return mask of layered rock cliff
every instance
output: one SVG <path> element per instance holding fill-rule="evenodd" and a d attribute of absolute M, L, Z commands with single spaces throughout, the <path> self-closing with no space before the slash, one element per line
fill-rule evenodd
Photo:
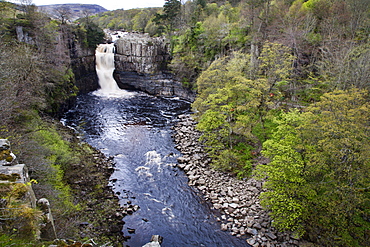
<path fill-rule="evenodd" d="M 179 82 L 174 79 L 167 66 L 171 58 L 169 48 L 169 43 L 163 38 L 158 37 L 152 38 L 148 34 L 130 33 L 125 33 L 121 38 L 115 41 L 116 52 L 115 55 L 115 66 L 114 77 L 120 88 L 127 89 L 135 89 L 140 90 L 152 95 L 165 96 L 176 96 L 186 100 L 193 101 L 195 97 L 195 93 L 185 87 Z M 80 93 L 85 93 L 93 91 L 99 88 L 98 80 L 95 67 L 95 50 L 83 49 L 79 43 L 71 39 L 68 44 L 69 48 L 72 68 L 75 75 L 75 81 Z"/>
<path fill-rule="evenodd" d="M 75 76 L 75 83 L 78 88 L 80 93 L 85 93 L 90 92 L 95 90 L 99 87 L 98 80 L 95 67 L 95 51 L 92 49 L 84 48 L 76 41 L 72 39 L 68 39 L 68 45 L 70 56 L 71 62 L 71 66 Z"/>
<path fill-rule="evenodd" d="M 121 38 L 116 41 L 115 68 L 114 76 L 120 87 L 123 87 L 125 84 L 153 95 L 166 96 L 177 96 L 192 101 L 195 96 L 194 92 L 183 87 L 180 82 L 175 81 L 167 66 L 171 58 L 169 47 L 169 43 L 163 37 L 151 37 L 147 34 L 129 33 L 125 33 Z"/>

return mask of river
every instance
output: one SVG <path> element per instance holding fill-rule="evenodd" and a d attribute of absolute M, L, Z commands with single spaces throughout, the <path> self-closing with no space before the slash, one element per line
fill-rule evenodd
<path fill-rule="evenodd" d="M 186 174 L 175 166 L 176 160 L 181 154 L 175 149 L 175 145 L 171 137 L 172 133 L 171 126 L 175 123 L 177 114 L 189 113 L 190 106 L 188 102 L 174 98 L 154 97 L 141 92 L 131 92 L 119 89 L 105 90 L 103 86 L 99 91 L 79 96 L 74 108 L 67 112 L 63 120 L 66 125 L 75 129 L 83 138 L 87 142 L 108 156 L 112 156 L 116 166 L 115 172 L 112 174 L 111 181 L 114 191 L 118 196 L 122 206 L 129 204 L 139 205 L 139 209 L 131 215 L 125 216 L 124 234 L 131 237 L 124 246 L 137 247 L 149 242 L 152 235 L 159 235 L 163 237 L 162 247 L 207 246 L 217 247 L 248 246 L 246 242 L 220 230 L 220 226 L 207 203 L 188 186 Z"/>

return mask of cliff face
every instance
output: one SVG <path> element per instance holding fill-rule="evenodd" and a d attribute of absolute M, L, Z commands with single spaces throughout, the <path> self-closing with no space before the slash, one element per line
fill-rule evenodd
<path fill-rule="evenodd" d="M 99 88 L 98 80 L 95 67 L 95 51 L 92 49 L 83 48 L 79 43 L 72 39 L 68 39 L 68 46 L 70 54 L 71 66 L 75 76 L 75 81 L 76 85 L 79 89 L 79 93 L 85 93 L 93 91 Z"/>
<path fill-rule="evenodd" d="M 116 62 L 116 71 L 134 71 L 140 74 L 156 74 L 160 71 L 166 72 L 167 68 L 167 63 L 170 59 L 169 48 L 169 43 L 163 38 L 155 37 L 157 38 L 151 38 L 148 34 L 126 33 L 121 38 L 116 41 L 116 54 L 115 58 Z"/>
<path fill-rule="evenodd" d="M 191 91 L 183 87 L 181 83 L 174 80 L 173 77 L 169 72 L 167 65 L 171 58 L 169 48 L 169 43 L 163 38 L 158 37 L 154 38 L 151 37 L 147 34 L 127 33 L 116 41 L 115 68 L 114 77 L 121 88 L 125 85 L 125 84 L 153 95 L 166 96 L 177 96 L 192 101 L 196 95 Z"/>
<path fill-rule="evenodd" d="M 169 50 L 169 43 L 163 38 L 153 38 L 146 34 L 127 33 L 115 42 L 116 49 L 115 58 L 115 66 L 114 77 L 120 88 L 134 88 L 148 93 L 152 95 L 165 96 L 177 96 L 186 100 L 193 101 L 195 97 L 195 93 L 183 87 L 181 83 L 174 80 L 172 75 L 167 68 L 167 64 L 171 58 Z M 75 81 L 80 93 L 85 93 L 93 91 L 99 88 L 98 80 L 95 67 L 95 50 L 83 49 L 79 43 L 71 39 L 68 44 L 69 48 L 72 68 L 75 75 Z"/>

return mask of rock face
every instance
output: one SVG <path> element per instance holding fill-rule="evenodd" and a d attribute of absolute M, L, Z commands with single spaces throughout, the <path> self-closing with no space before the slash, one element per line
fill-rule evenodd
<path fill-rule="evenodd" d="M 73 39 L 68 39 L 68 44 L 69 54 L 71 61 L 71 66 L 75 76 L 75 81 L 76 85 L 79 89 L 79 93 L 85 93 L 93 91 L 99 88 L 98 80 L 95 67 L 95 49 L 82 48 L 81 44 L 80 44 Z"/>
<path fill-rule="evenodd" d="M 239 180 L 229 174 L 223 173 L 212 169 L 209 165 L 211 160 L 205 153 L 201 144 L 197 140 L 201 134 L 194 129 L 195 123 L 190 115 L 180 115 L 180 120 L 175 127 L 175 133 L 174 137 L 177 147 L 184 156 L 178 158 L 178 166 L 185 171 L 189 179 L 188 183 L 196 189 L 212 206 L 215 211 L 220 215 L 219 220 L 221 224 L 221 230 L 230 232 L 231 234 L 241 238 L 246 238 L 246 242 L 254 247 L 263 246 L 299 246 L 300 242 L 287 232 L 278 232 L 275 228 L 271 226 L 271 221 L 267 212 L 260 206 L 259 195 L 263 191 L 262 182 L 254 180 L 253 178 L 246 180 Z"/>
<path fill-rule="evenodd" d="M 121 88 L 125 84 L 153 95 L 168 96 L 177 96 L 192 101 L 195 96 L 194 92 L 183 87 L 181 83 L 174 80 L 172 75 L 168 71 L 167 65 L 170 60 L 169 43 L 163 38 L 158 37 L 154 38 L 149 36 L 149 34 L 127 33 L 116 41 L 115 68 L 114 76 Z"/>
<path fill-rule="evenodd" d="M 170 60 L 169 43 L 163 38 L 152 38 L 147 34 L 129 33 L 125 33 L 121 38 L 115 41 L 116 52 L 115 57 L 115 65 L 114 78 L 121 89 L 135 89 L 140 90 L 152 95 L 163 96 L 176 96 L 191 101 L 195 100 L 195 93 L 185 87 L 179 82 L 173 79 L 173 75 L 168 70 L 167 65 Z M 71 64 L 75 77 L 75 81 L 80 93 L 87 93 L 95 90 L 99 88 L 95 65 L 95 50 L 84 48 L 77 42 L 73 39 L 68 39 L 68 46 Z"/>
<path fill-rule="evenodd" d="M 169 50 L 169 45 L 164 38 L 157 37 L 155 38 L 150 37 L 148 34 L 130 33 L 125 33 L 121 38 L 116 41 L 116 54 L 115 58 L 116 62 L 116 71 L 134 71 L 140 74 L 156 74 L 161 71 L 167 71 L 167 63 L 170 59 Z"/>

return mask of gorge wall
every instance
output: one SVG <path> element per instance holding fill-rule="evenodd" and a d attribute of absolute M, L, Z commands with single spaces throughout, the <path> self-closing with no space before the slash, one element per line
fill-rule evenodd
<path fill-rule="evenodd" d="M 78 88 L 80 93 L 85 93 L 93 91 L 99 88 L 98 80 L 95 67 L 95 49 L 83 48 L 82 45 L 73 39 L 68 39 L 68 47 L 70 55 L 71 62 L 71 66 L 75 76 L 75 83 Z"/>
<path fill-rule="evenodd" d="M 135 89 L 140 90 L 152 95 L 163 96 L 176 96 L 186 100 L 193 101 L 195 97 L 195 93 L 187 88 L 183 87 L 182 83 L 175 80 L 173 75 L 170 72 L 167 65 L 171 58 L 169 48 L 169 44 L 164 38 L 158 37 L 151 37 L 147 34 L 131 33 L 125 33 L 121 38 L 115 41 L 116 52 L 115 55 L 115 65 L 114 78 L 121 89 Z M 85 93 L 93 91 L 99 88 L 98 80 L 95 67 L 95 51 L 92 49 L 82 48 L 81 44 L 70 38 L 68 45 L 71 62 L 71 66 L 75 75 L 75 81 L 80 93 Z"/>
<path fill-rule="evenodd" d="M 122 37 L 115 42 L 116 47 L 115 62 L 115 68 L 114 77 L 120 87 L 124 87 L 125 84 L 153 95 L 166 96 L 177 96 L 184 99 L 192 101 L 195 96 L 194 92 L 183 87 L 181 83 L 175 80 L 169 71 L 167 65 L 171 58 L 169 49 L 170 45 L 163 37 L 151 37 L 147 34 L 131 33 L 125 33 Z"/>

